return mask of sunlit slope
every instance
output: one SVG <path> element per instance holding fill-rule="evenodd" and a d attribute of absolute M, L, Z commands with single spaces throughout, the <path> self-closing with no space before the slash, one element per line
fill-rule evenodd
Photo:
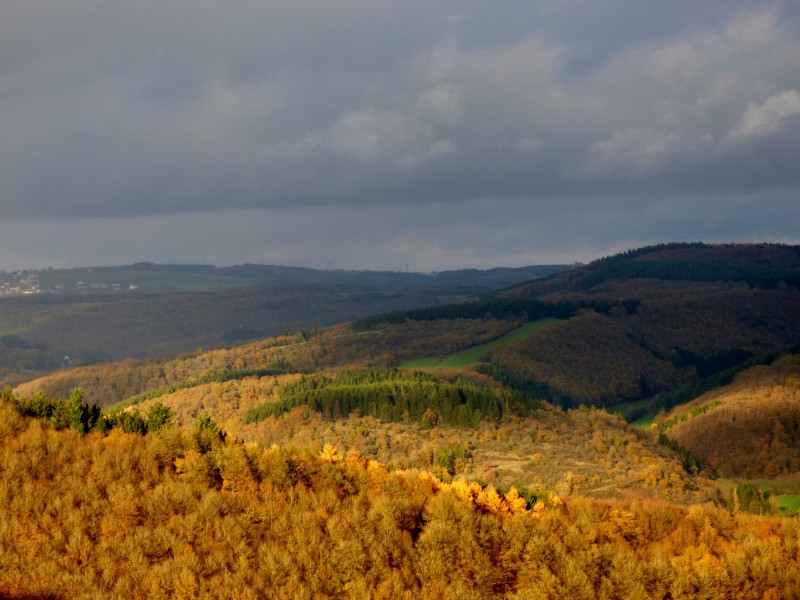
<path fill-rule="evenodd" d="M 405 360 L 436 354 L 445 355 L 488 342 L 519 327 L 516 321 L 493 319 L 457 319 L 427 322 L 410 322 L 397 325 L 387 325 L 376 330 L 363 333 L 354 332 L 348 324 L 260 340 L 230 348 L 197 352 L 170 360 L 148 359 L 132 359 L 64 370 L 20 385 L 15 390 L 22 395 L 31 395 L 40 390 L 52 395 L 65 395 L 75 387 L 83 388 L 88 400 L 101 406 L 106 406 L 145 392 L 157 392 L 174 386 L 185 387 L 213 380 L 220 381 L 266 370 L 289 372 L 307 372 L 322 368 L 351 365 L 372 366 L 393 366 Z"/>
<path fill-rule="evenodd" d="M 210 444 L 195 430 L 175 427 L 144 435 L 114 431 L 108 436 L 54 430 L 44 421 L 19 417 L 9 405 L 1 405 L 0 416 L 0 596 L 11 598 L 137 597 L 317 598 L 540 598 L 704 597 L 795 598 L 800 579 L 796 520 L 738 514 L 706 504 L 685 507 L 656 502 L 562 499 L 549 492 L 527 498 L 515 491 L 457 481 L 450 484 L 423 470 L 389 470 L 352 453 L 345 456 L 335 449 L 309 450 L 239 444 L 218 437 Z"/>
<path fill-rule="evenodd" d="M 734 383 L 706 394 L 686 405 L 680 407 L 658 421 L 663 432 L 699 457 L 710 466 L 725 476 L 760 477 L 771 478 L 800 471 L 800 355 L 784 357 L 771 365 L 755 367 L 738 375 Z"/>
<path fill-rule="evenodd" d="M 503 486 L 516 485 L 540 489 L 558 488 L 561 492 L 602 497 L 658 497 L 685 502 L 714 496 L 709 484 L 685 471 L 678 456 L 655 443 L 651 436 L 633 430 L 619 419 L 598 411 L 560 411 L 540 402 L 525 412 L 501 402 L 482 411 L 474 404 L 456 411 L 436 403 L 449 394 L 463 397 L 473 389 L 502 392 L 500 383 L 471 369 L 441 372 L 428 376 L 440 382 L 421 391 L 432 394 L 429 403 L 405 415 L 377 398 L 374 410 L 335 408 L 328 410 L 301 403 L 280 413 L 253 420 L 248 415 L 254 409 L 282 401 L 288 386 L 302 379 L 335 378 L 354 369 L 391 367 L 406 358 L 435 355 L 446 356 L 465 348 L 475 348 L 519 331 L 518 322 L 504 319 L 454 319 L 384 325 L 373 331 L 355 332 L 347 325 L 323 329 L 309 335 L 297 334 L 259 341 L 233 348 L 201 352 L 170 361 L 134 360 L 72 369 L 17 387 L 16 394 L 30 396 L 41 390 L 51 395 L 66 396 L 72 388 L 81 387 L 88 402 L 115 409 L 128 405 L 144 414 L 154 402 L 162 402 L 174 409 L 180 422 L 189 425 L 202 412 L 207 412 L 237 439 L 266 443 L 314 444 L 328 442 L 344 450 L 354 449 L 387 465 L 445 470 L 449 475 L 476 478 Z M 559 322 L 529 334 L 534 337 L 559 326 Z"/>
<path fill-rule="evenodd" d="M 688 473 L 677 455 L 661 445 L 648 433 L 636 431 L 623 421 L 602 411 L 561 411 L 545 405 L 523 417 L 511 415 L 498 422 L 484 420 L 469 428 L 412 419 L 385 421 L 373 416 L 360 416 L 357 412 L 336 418 L 306 406 L 299 406 L 286 413 L 247 423 L 247 412 L 265 402 L 278 402 L 285 376 L 208 385 L 176 392 L 157 399 L 175 411 L 179 422 L 192 423 L 201 407 L 212 415 L 237 439 L 265 444 L 288 444 L 300 447 L 329 444 L 343 450 L 357 450 L 361 455 L 395 468 L 427 469 L 442 477 L 475 479 L 507 489 L 511 485 L 532 490 L 555 490 L 564 497 L 587 496 L 602 498 L 660 498 L 676 502 L 700 502 L 718 498 L 713 486 L 704 476 Z M 145 414 L 156 400 L 149 400 L 136 407 Z"/>
<path fill-rule="evenodd" d="M 485 387 L 491 380 L 467 381 L 462 374 L 441 372 L 439 376 L 404 371 L 362 370 L 339 370 L 311 375 L 282 375 L 206 384 L 173 392 L 138 404 L 134 409 L 145 415 L 157 401 L 171 407 L 180 423 L 190 424 L 202 410 L 208 413 L 236 439 L 265 444 L 289 444 L 301 447 L 330 444 L 344 451 L 355 450 L 364 456 L 395 468 L 416 468 L 430 470 L 439 476 L 475 479 L 505 488 L 512 486 L 533 490 L 553 489 L 565 497 L 572 496 L 661 498 L 679 502 L 694 502 L 717 498 L 713 483 L 685 468 L 679 456 L 658 443 L 649 433 L 636 431 L 620 419 L 600 410 L 559 410 L 541 402 L 526 403 L 527 408 L 515 403 L 521 401 L 501 388 Z M 491 407 L 492 395 L 501 402 L 495 411 Z M 480 415 L 478 401 L 489 401 Z"/>

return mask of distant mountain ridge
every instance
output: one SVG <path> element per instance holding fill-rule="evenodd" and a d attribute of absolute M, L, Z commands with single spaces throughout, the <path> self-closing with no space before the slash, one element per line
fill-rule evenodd
<path fill-rule="evenodd" d="M 496 289 L 545 276 L 567 269 L 569 265 L 538 265 L 519 267 L 502 267 L 483 270 L 477 269 L 465 269 L 426 273 L 402 271 L 390 271 L 331 269 L 255 264 L 246 264 L 224 267 L 196 264 L 162 264 L 139 262 L 131 265 L 72 268 L 16 272 L 12 274 L 0 272 L 0 281 L 18 278 L 21 273 L 35 273 L 41 291 L 62 294 L 90 294 L 132 291 L 143 293 L 152 292 L 211 291 L 244 286 L 280 287 L 306 285 L 322 285 L 351 286 L 359 288 L 382 288 L 405 289 L 445 285 L 488 290 Z"/>

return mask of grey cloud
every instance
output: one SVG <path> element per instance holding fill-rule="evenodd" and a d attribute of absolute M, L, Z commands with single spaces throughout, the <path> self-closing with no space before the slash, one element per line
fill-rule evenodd
<path fill-rule="evenodd" d="M 778 132 L 788 120 L 800 117 L 800 94 L 796 89 L 782 92 L 768 98 L 761 106 L 752 102 L 748 104 L 747 108 L 743 114 L 740 122 L 731 133 L 731 137 L 735 140 L 744 140 L 768 136 Z"/>
<path fill-rule="evenodd" d="M 744 1 L 672 2 L 549 0 L 534 2 L 373 2 L 306 0 L 291 2 L 184 0 L 134 2 L 13 0 L 4 5 L 0 29 L 0 219 L 23 222 L 116 223 L 186 222 L 237 222 L 230 211 L 275 215 L 295 227 L 342 209 L 353 221 L 356 208 L 398 214 L 436 202 L 438 225 L 461 232 L 445 212 L 460 212 L 502 229 L 522 223 L 535 230 L 543 213 L 554 223 L 570 222 L 574 210 L 614 214 L 614 198 L 625 198 L 623 215 L 663 208 L 668 197 L 707 198 L 697 205 L 707 211 L 727 193 L 761 202 L 752 194 L 780 190 L 784 195 L 770 205 L 775 220 L 800 187 L 800 11 L 789 1 L 758 5 Z M 388 245 L 390 221 L 381 217 L 376 240 Z M 495 206 L 501 215 L 513 206 L 520 218 L 485 218 Z M 430 247 L 431 255 L 461 260 L 451 249 Z M 502 245 L 510 258 L 521 252 L 520 240 Z M 187 248 L 197 249 L 201 242 L 188 235 Z M 409 228 L 409 247 L 422 247 Z M 219 246 L 217 263 L 232 255 Z M 730 232 L 746 233 L 729 220 Z"/>

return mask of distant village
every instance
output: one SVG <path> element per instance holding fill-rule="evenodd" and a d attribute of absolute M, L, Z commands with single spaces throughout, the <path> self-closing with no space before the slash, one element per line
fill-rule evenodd
<path fill-rule="evenodd" d="M 75 292 L 99 292 L 132 291 L 138 289 L 137 285 L 125 285 L 118 283 L 90 282 L 76 281 L 71 284 L 54 284 L 50 286 L 43 286 L 36 271 L 13 271 L 12 273 L 0 272 L 0 297 L 13 296 L 28 296 L 42 294 L 59 294 L 66 291 Z"/>
<path fill-rule="evenodd" d="M 5 296 L 32 295 L 42 293 L 38 276 L 35 272 L 16 271 L 9 274 L 1 274 L 6 276 L 0 283 L 0 295 Z"/>

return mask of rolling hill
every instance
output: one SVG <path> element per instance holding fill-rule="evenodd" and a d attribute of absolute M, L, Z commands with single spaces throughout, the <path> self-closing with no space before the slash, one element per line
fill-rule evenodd
<path fill-rule="evenodd" d="M 652 398 L 654 410 L 663 394 L 679 386 L 703 380 L 749 360 L 783 350 L 800 340 L 800 291 L 789 286 L 798 251 L 797 247 L 682 244 L 645 248 L 501 291 L 494 296 L 462 304 L 382 313 L 355 321 L 352 330 L 318 328 L 313 336 L 306 331 L 301 342 L 264 356 L 258 341 L 242 350 L 214 355 L 221 365 L 201 376 L 265 367 L 287 361 L 296 371 L 348 364 L 395 366 L 409 360 L 445 356 L 494 339 L 525 322 L 543 318 L 555 318 L 559 322 L 536 335 L 524 336 L 488 350 L 467 368 L 523 391 L 533 391 L 561 406 L 593 405 L 610 407 Z M 231 338 L 255 335 L 270 303 L 281 292 L 260 290 L 227 297 L 228 310 L 208 319 L 205 332 L 189 331 L 218 302 L 193 294 L 183 306 L 173 295 L 161 298 L 161 334 L 191 334 L 198 346 L 227 332 Z M 148 362 L 132 362 L 116 367 L 71 371 L 30 384 L 59 394 L 80 384 L 104 406 L 152 388 L 176 384 L 176 377 L 139 375 L 139 384 L 124 383 L 130 376 L 110 373 L 135 370 L 146 373 L 153 369 Z M 318 295 L 290 291 L 287 303 L 302 313 L 311 307 L 332 319 L 349 306 L 346 300 L 322 302 Z M 39 328 L 58 340 L 51 328 L 60 327 L 65 337 L 83 328 L 99 339 L 104 327 L 88 327 L 83 320 L 62 319 Z M 670 267 L 660 280 L 649 270 L 646 278 L 618 276 L 620 272 L 633 273 L 631 263 Z M 145 313 L 132 311 L 111 323 L 133 341 L 141 334 L 125 327 L 126 320 L 147 321 Z M 387 302 L 385 294 L 364 294 L 361 308 Z M 762 287 L 767 272 L 784 277 L 779 284 Z M 710 265 L 709 280 L 697 280 Z M 575 292 L 578 280 L 586 291 Z M 732 280 L 718 279 L 725 274 L 737 277 Z"/>
<path fill-rule="evenodd" d="M 660 431 L 697 456 L 710 467 L 726 477 L 771 478 L 800 473 L 800 354 L 786 355 L 772 364 L 753 367 L 739 374 L 731 384 L 717 388 L 673 410 L 657 419 L 657 425 Z"/>
<path fill-rule="evenodd" d="M 362 271 L 326 270 L 257 265 L 220 268 L 201 265 L 159 265 L 140 263 L 131 266 L 37 271 L 0 275 L 1 295 L 0 300 L 0 382 L 14 384 L 64 366 L 134 357 L 167 356 L 201 347 L 213 348 L 276 335 L 282 332 L 331 325 L 386 311 L 429 306 L 460 300 L 515 283 L 549 274 L 566 267 L 555 266 L 453 271 L 432 274 Z"/>
<path fill-rule="evenodd" d="M 684 383 L 709 376 L 751 358 L 784 349 L 800 341 L 799 248 L 795 246 L 672 244 L 636 250 L 499 292 L 500 298 L 528 298 L 553 303 L 629 303 L 635 310 L 615 308 L 587 311 L 547 331 L 545 335 L 525 339 L 491 353 L 490 360 L 499 375 L 531 385 L 538 383 L 554 388 L 570 405 L 587 404 L 609 406 L 644 399 Z"/>
<path fill-rule="evenodd" d="M 587 266 L 460 303 L 400 307 L 330 326 L 319 325 L 217 348 L 171 356 L 130 358 L 62 369 L 2 391 L 0 405 L 0 595 L 14 597 L 197 595 L 235 596 L 512 598 L 799 597 L 797 519 L 757 514 L 779 512 L 780 503 L 764 483 L 741 478 L 791 478 L 799 467 L 798 355 L 782 351 L 798 341 L 798 291 L 792 278 L 797 248 L 780 246 L 711 246 L 688 244 L 643 249 Z M 639 430 L 602 408 L 636 400 L 647 410 L 667 407 L 650 430 Z M 248 288 L 202 292 L 227 299 L 265 297 Z M 166 306 L 181 294 L 153 294 L 172 315 L 191 310 L 189 302 Z M 21 336 L 5 340 L 21 356 L 35 345 Z"/>
<path fill-rule="evenodd" d="M 690 598 L 695 597 L 796 598 L 799 578 L 796 519 L 735 514 L 708 504 L 685 506 L 652 501 L 603 501 L 574 498 L 563 500 L 549 492 L 531 495 L 460 480 L 446 482 L 426 471 L 390 469 L 351 452 L 345 456 L 329 445 L 319 452 L 288 447 L 241 444 L 224 438 L 209 419 L 199 419 L 193 430 L 166 425 L 145 435 L 114 430 L 108 435 L 54 429 L 48 421 L 19 415 L 6 398 L 1 398 L 0 413 L 0 595 L 9 598 L 135 597 L 298 598 L 406 597 L 477 598 Z"/>
<path fill-rule="evenodd" d="M 141 359 L 69 369 L 18 386 L 14 392 L 22 397 L 68 395 L 73 388 L 82 388 L 86 400 L 112 411 L 127 407 L 145 413 L 157 402 L 173 409 L 178 422 L 188 426 L 204 411 L 237 439 L 270 445 L 274 443 L 304 446 L 326 442 L 388 465 L 432 469 L 440 451 L 455 451 L 460 460 L 439 473 L 477 478 L 498 485 L 551 489 L 605 497 L 654 497 L 681 500 L 715 497 L 710 482 L 689 475 L 680 457 L 612 415 L 592 410 L 561 411 L 541 402 L 520 409 L 512 397 L 493 401 L 484 394 L 507 393 L 498 383 L 472 369 L 428 371 L 424 385 L 411 383 L 410 391 L 401 392 L 414 369 L 397 370 L 399 380 L 380 386 L 381 370 L 418 356 L 448 356 L 466 348 L 476 347 L 519 329 L 519 322 L 507 319 L 449 319 L 385 325 L 374 331 L 357 332 L 347 325 L 325 328 L 311 336 L 295 334 L 212 351 L 202 351 L 171 360 Z M 304 400 L 312 392 L 319 395 L 326 381 L 346 381 L 365 367 L 377 370 L 368 383 L 357 383 L 333 392 L 332 410 L 308 405 Z M 312 378 L 311 387 L 291 396 L 288 390 L 301 378 Z M 292 397 L 302 400 L 272 415 L 268 410 Z M 411 404 L 390 408 L 401 397 L 411 398 Z M 549 328 L 531 330 L 526 337 L 542 336 Z M 446 397 L 455 398 L 448 407 L 437 403 Z M 359 397 L 367 398 L 366 404 L 351 405 Z M 522 391 L 519 399 L 534 397 Z"/>

